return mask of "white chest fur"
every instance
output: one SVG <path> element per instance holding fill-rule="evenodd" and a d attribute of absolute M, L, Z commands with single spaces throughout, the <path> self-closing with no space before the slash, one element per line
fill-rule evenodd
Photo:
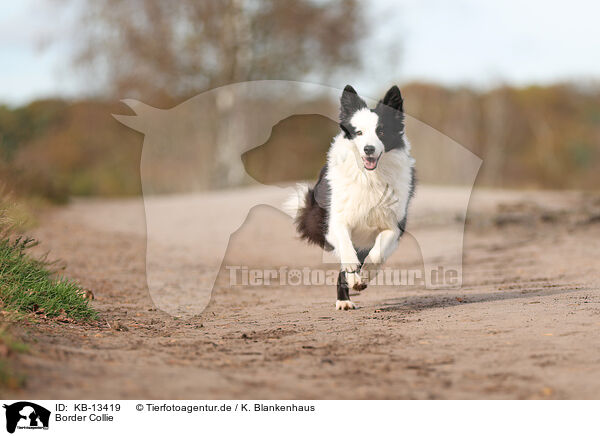
<path fill-rule="evenodd" d="M 375 171 L 368 171 L 364 168 L 355 146 L 339 135 L 334 140 L 328 156 L 328 170 L 327 177 L 331 188 L 330 225 L 343 225 L 349 229 L 353 245 L 358 248 L 370 248 L 381 231 L 396 228 L 405 215 L 410 194 L 412 179 L 411 169 L 415 161 L 410 157 L 408 145 L 405 150 L 393 150 L 383 154 Z"/>

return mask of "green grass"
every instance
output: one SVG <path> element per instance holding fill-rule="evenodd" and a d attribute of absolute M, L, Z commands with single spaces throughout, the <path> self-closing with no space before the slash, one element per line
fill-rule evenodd
<path fill-rule="evenodd" d="M 35 258 L 28 253 L 28 249 L 38 244 L 34 239 L 20 237 L 11 239 L 7 231 L 0 235 L 0 304 L 3 311 L 10 311 L 20 314 L 36 313 L 51 317 L 60 317 L 64 319 L 83 320 L 93 319 L 97 316 L 85 296 L 85 290 L 75 282 L 62 277 L 56 277 L 52 270 L 52 264 L 43 259 Z"/>
<path fill-rule="evenodd" d="M 14 236 L 16 233 L 24 230 L 34 223 L 33 216 L 23 200 L 16 201 L 12 194 L 0 184 L 0 320 L 17 321 L 23 319 L 36 319 L 43 317 L 65 322 L 91 320 L 97 318 L 97 314 L 90 306 L 86 296 L 86 290 L 73 281 L 57 276 L 55 264 L 47 262 L 45 258 L 39 258 L 32 255 L 28 249 L 38 244 L 34 239 Z M 17 354 L 27 352 L 27 346 L 13 338 L 4 326 L 0 326 L 0 397 L 2 391 L 19 389 L 26 383 L 26 377 L 19 369 Z"/>

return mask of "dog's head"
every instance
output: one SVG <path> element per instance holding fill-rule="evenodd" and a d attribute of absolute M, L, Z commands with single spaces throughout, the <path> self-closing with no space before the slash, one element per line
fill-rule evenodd
<path fill-rule="evenodd" d="M 395 86 L 389 89 L 385 96 L 377 105 L 375 109 L 369 109 L 366 104 L 358 95 L 352 86 L 348 85 L 344 89 L 341 97 L 340 120 L 340 126 L 346 138 L 354 143 L 361 158 L 365 169 L 369 171 L 375 170 L 384 153 L 397 149 L 405 148 L 404 135 L 404 124 L 403 101 L 399 88 Z"/>

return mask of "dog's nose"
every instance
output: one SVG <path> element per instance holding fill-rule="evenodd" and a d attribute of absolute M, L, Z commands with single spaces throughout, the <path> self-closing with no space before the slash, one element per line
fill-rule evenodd
<path fill-rule="evenodd" d="M 366 155 L 371 155 L 375 153 L 375 146 L 371 145 L 368 145 L 364 147 L 364 151 Z"/>

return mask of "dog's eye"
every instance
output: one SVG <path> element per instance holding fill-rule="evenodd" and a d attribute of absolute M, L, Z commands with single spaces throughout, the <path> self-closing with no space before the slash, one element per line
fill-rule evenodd
<path fill-rule="evenodd" d="M 357 131 L 356 134 L 358 136 L 360 136 L 364 133 L 361 131 Z"/>

